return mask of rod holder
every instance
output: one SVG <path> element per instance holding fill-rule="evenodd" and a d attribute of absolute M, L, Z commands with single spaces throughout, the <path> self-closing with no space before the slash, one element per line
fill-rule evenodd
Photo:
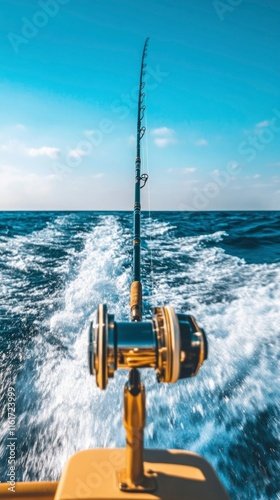
<path fill-rule="evenodd" d="M 134 368 L 129 373 L 129 378 L 124 387 L 124 418 L 123 422 L 126 430 L 126 469 L 121 469 L 118 473 L 118 479 L 120 491 L 136 491 L 151 492 L 156 489 L 156 479 L 154 474 L 149 473 L 145 473 L 144 468 L 143 454 L 144 450 L 145 405 L 145 390 L 144 386 L 141 382 L 140 373 L 138 369 Z"/>

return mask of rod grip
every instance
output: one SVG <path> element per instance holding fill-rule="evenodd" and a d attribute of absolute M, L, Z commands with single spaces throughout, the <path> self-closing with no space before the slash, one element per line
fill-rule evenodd
<path fill-rule="evenodd" d="M 141 321 L 142 319 L 142 285 L 140 281 L 134 281 L 131 286 L 130 295 L 130 300 L 131 320 L 134 321 Z"/>

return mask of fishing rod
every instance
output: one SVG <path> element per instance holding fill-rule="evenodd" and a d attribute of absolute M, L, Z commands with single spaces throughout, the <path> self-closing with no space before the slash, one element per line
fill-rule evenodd
<path fill-rule="evenodd" d="M 140 235 L 141 219 L 141 208 L 140 191 L 145 185 L 148 179 L 148 174 L 141 174 L 141 140 L 145 133 L 146 129 L 142 124 L 146 107 L 144 103 L 145 95 L 143 91 L 145 86 L 144 77 L 146 64 L 145 60 L 147 56 L 147 50 L 149 39 L 148 37 L 144 44 L 141 63 L 139 88 L 138 97 L 137 128 L 136 158 L 135 161 L 135 183 L 134 206 L 134 227 L 133 250 L 133 281 L 131 286 L 130 301 L 131 321 L 142 321 L 142 295 L 141 272 L 140 252 L 141 248 L 141 239 Z M 141 180 L 143 184 L 141 186 Z"/>
<path fill-rule="evenodd" d="M 109 378 L 113 378 L 115 370 L 124 369 L 130 369 L 129 376 L 124 388 L 124 424 L 126 431 L 126 468 L 119 471 L 119 486 L 122 491 L 155 491 L 157 482 L 156 478 L 144 470 L 143 453 L 145 418 L 145 388 L 141 381 L 139 368 L 153 368 L 156 372 L 158 382 L 174 383 L 178 380 L 188 378 L 197 374 L 202 364 L 207 357 L 207 340 L 203 329 L 199 327 L 194 317 L 187 314 L 176 314 L 171 305 L 154 307 L 152 319 L 142 321 L 142 291 L 140 265 L 140 222 L 141 215 L 140 190 L 146 183 L 148 178 L 147 174 L 141 174 L 140 142 L 144 135 L 145 128 L 142 124 L 145 108 L 144 102 L 145 94 L 143 90 L 145 86 L 144 80 L 148 41 L 147 37 L 144 46 L 141 63 L 138 103 L 137 126 L 137 139 L 135 169 L 134 235 L 133 244 L 133 281 L 131 287 L 130 303 L 131 311 L 131 321 L 116 321 L 113 314 L 108 313 L 106 303 L 98 306 L 95 327 L 91 321 L 89 332 L 89 369 L 91 374 L 95 375 L 97 386 L 101 389 L 106 389 Z"/>
<path fill-rule="evenodd" d="M 137 154 L 135 164 L 135 194 L 134 217 L 133 262 L 133 281 L 131 287 L 131 321 L 121 322 L 115 320 L 114 315 L 108 313 L 106 304 L 99 304 L 95 324 L 90 323 L 88 352 L 90 374 L 95 375 L 97 386 L 101 389 L 106 389 L 109 380 L 117 369 L 129 369 L 129 376 L 124 388 L 124 416 L 123 421 L 126 432 L 126 449 L 106 448 L 81 450 L 70 458 L 64 469 L 59 482 L 27 483 L 16 483 L 15 498 L 36 498 L 60 500 L 105 499 L 134 499 L 155 498 L 163 500 L 191 498 L 229 500 L 228 496 L 210 464 L 199 455 L 183 450 L 144 450 L 145 400 L 145 389 L 140 376 L 140 368 L 153 368 L 156 372 L 158 382 L 174 383 L 178 380 L 196 375 L 203 362 L 207 357 L 207 340 L 204 332 L 197 324 L 193 316 L 186 314 L 176 314 L 171 306 L 159 306 L 154 309 L 152 319 L 142 321 L 142 297 L 140 263 L 140 219 L 141 215 L 140 190 L 146 183 L 148 176 L 141 173 L 140 142 L 145 132 L 142 122 L 144 114 L 144 91 L 145 60 L 147 53 L 148 38 L 144 45 L 141 64 L 137 124 Z M 11 480 L 0 486 L 0 498 L 8 500 Z M 106 406 L 106 417 L 113 416 L 110 409 Z"/>

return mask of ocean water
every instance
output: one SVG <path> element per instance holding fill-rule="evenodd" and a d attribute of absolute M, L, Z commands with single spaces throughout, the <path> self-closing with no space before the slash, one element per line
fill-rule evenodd
<path fill-rule="evenodd" d="M 206 331 L 209 344 L 209 356 L 197 377 L 171 385 L 157 384 L 153 370 L 145 370 L 143 374 L 147 396 L 147 424 L 145 434 L 145 446 L 152 448 L 182 448 L 198 452 L 211 462 L 233 499 L 280 499 L 279 480 L 279 411 L 280 291 L 280 212 L 155 212 L 142 215 L 142 256 L 145 316 L 149 317 L 155 305 L 172 304 L 177 312 L 191 313 Z M 99 303 L 107 303 L 109 311 L 118 319 L 128 319 L 132 248 L 132 214 L 125 212 L 105 213 L 93 212 L 1 212 L 0 217 L 0 361 L 1 373 L 0 402 L 0 480 L 7 481 L 9 421 L 7 411 L 8 387 L 14 388 L 16 399 L 16 480 L 57 480 L 67 458 L 77 450 L 93 447 L 124 446 L 125 435 L 122 426 L 123 387 L 127 373 L 117 373 L 105 391 L 100 391 L 88 372 L 87 359 L 88 326 Z"/>

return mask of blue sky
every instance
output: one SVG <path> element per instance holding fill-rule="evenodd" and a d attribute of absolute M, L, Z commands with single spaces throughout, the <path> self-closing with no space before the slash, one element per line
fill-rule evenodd
<path fill-rule="evenodd" d="M 280 132 L 279 39 L 280 4 L 278 0 L 199 0 L 79 0 L 1 0 L 0 100 L 1 104 L 0 143 L 0 210 L 86 209 L 93 210 L 127 210 L 133 207 L 136 112 L 135 94 L 139 78 L 140 59 L 145 37 L 150 36 L 147 64 L 146 135 L 142 142 L 143 171 L 149 173 L 150 179 L 142 194 L 142 208 L 148 210 L 197 210 L 280 209 L 280 161 L 279 144 Z"/>

